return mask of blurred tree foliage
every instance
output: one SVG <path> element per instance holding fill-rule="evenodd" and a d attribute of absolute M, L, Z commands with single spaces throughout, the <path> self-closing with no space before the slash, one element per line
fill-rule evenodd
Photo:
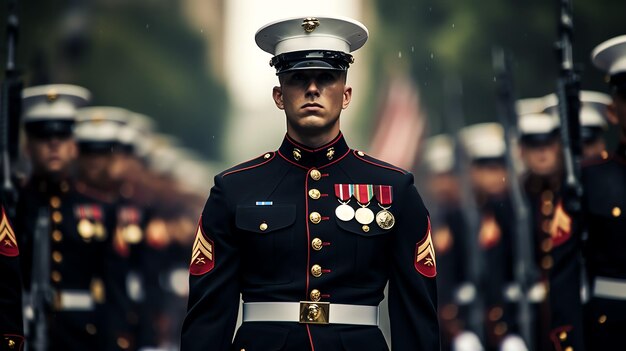
<path fill-rule="evenodd" d="M 411 73 L 419 86 L 429 118 L 431 133 L 450 132 L 443 122 L 445 98 L 443 84 L 447 77 L 459 78 L 464 83 L 463 107 L 467 123 L 495 121 L 495 89 L 491 55 L 493 46 L 500 46 L 512 55 L 516 94 L 518 98 L 541 96 L 555 91 L 558 72 L 558 63 L 554 44 L 557 39 L 559 1 L 555 0 L 468 0 L 464 1 L 448 0 L 392 0 L 375 0 L 374 4 L 381 19 L 382 33 L 373 33 L 376 50 L 381 53 L 379 66 L 399 65 L 396 61 L 402 61 L 410 67 Z M 625 34 L 623 14 L 626 6 L 623 0 L 573 0 L 574 14 L 574 59 L 582 70 L 582 89 L 607 92 L 602 73 L 593 66 L 589 58 L 591 50 L 601 42 L 615 36 Z M 379 71 L 381 75 L 387 72 Z"/>
<path fill-rule="evenodd" d="M 228 108 L 226 90 L 208 69 L 207 42 L 200 31 L 190 28 L 181 13 L 181 3 L 176 0 L 135 0 L 131 1 L 109 0 L 75 1 L 61 0 L 19 0 L 20 30 L 18 60 L 26 86 L 54 83 L 78 84 L 87 88 L 93 93 L 93 105 L 106 105 L 119 106 L 150 116 L 156 120 L 159 130 L 180 139 L 181 144 L 196 149 L 209 158 L 217 158 L 220 154 L 218 136 L 223 134 L 224 121 Z M 4 24 L 6 6 L 2 6 L 0 14 Z"/>

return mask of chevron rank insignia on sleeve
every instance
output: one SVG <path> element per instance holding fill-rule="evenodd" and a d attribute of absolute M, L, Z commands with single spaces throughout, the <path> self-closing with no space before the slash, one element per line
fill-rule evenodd
<path fill-rule="evenodd" d="M 11 257 L 19 256 L 19 251 L 16 237 L 13 229 L 10 224 L 3 206 L 2 209 L 2 217 L 0 223 L 0 255 Z"/>
<path fill-rule="evenodd" d="M 195 239 L 194 241 L 192 254 L 189 271 L 191 275 L 202 275 L 211 271 L 214 267 L 214 246 L 213 241 L 205 237 L 202 227 L 202 220 L 200 219 L 197 230 Z"/>
<path fill-rule="evenodd" d="M 421 241 L 416 244 L 416 251 L 414 263 L 415 269 L 421 274 L 427 277 L 431 278 L 436 276 L 436 263 L 434 246 L 432 241 L 431 234 L 431 227 L 430 220 L 428 217 L 428 224 L 427 233 Z"/>
<path fill-rule="evenodd" d="M 550 235 L 551 235 L 554 247 L 560 246 L 569 240 L 572 234 L 572 220 L 571 218 L 564 209 L 561 201 L 560 200 L 557 206 L 552 220 L 550 224 Z"/>

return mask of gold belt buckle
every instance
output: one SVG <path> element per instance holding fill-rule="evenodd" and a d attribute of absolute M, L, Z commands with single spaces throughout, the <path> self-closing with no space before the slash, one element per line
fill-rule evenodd
<path fill-rule="evenodd" d="M 300 301 L 300 308 L 299 323 L 312 324 L 329 324 L 329 318 L 330 302 L 324 302 Z"/>

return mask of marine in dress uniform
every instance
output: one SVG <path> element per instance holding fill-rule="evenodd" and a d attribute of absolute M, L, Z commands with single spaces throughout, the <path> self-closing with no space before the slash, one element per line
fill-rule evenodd
<path fill-rule="evenodd" d="M 218 174 L 199 221 L 190 263 L 190 291 L 188 311 L 182 330 L 182 350 L 389 350 L 378 324 L 378 304 L 382 301 L 385 285 L 389 282 L 389 315 L 391 323 L 391 344 L 394 350 L 440 350 L 436 290 L 436 259 L 431 238 L 428 214 L 415 187 L 410 173 L 350 148 L 340 131 L 338 122 L 341 109 L 348 106 L 353 90 L 345 84 L 345 75 L 352 58 L 349 53 L 364 45 L 368 35 L 364 26 L 354 20 L 320 17 L 289 19 L 269 24 L 257 32 L 256 41 L 262 49 L 276 56 L 271 61 L 282 85 L 273 89 L 274 102 L 287 116 L 287 134 L 279 148 Z M 233 341 L 240 295 L 243 300 L 243 322 Z"/>
<path fill-rule="evenodd" d="M 107 292 L 105 345 L 107 350 L 138 350 L 138 338 L 140 330 L 140 299 L 142 291 L 142 278 L 139 271 L 139 245 L 143 238 L 143 229 L 145 225 L 145 215 L 141 209 L 133 204 L 131 200 L 122 196 L 120 192 L 123 181 L 117 174 L 122 165 L 124 154 L 131 151 L 126 128 L 131 112 L 123 108 L 104 106 L 92 106 L 79 109 L 77 113 L 77 125 L 75 133 L 81 155 L 79 159 L 80 187 L 107 203 L 112 218 L 111 241 L 106 250 L 106 271 L 104 280 Z"/>
<path fill-rule="evenodd" d="M 512 203 L 508 195 L 506 180 L 504 131 L 499 123 L 481 123 L 465 127 L 459 133 L 459 138 L 470 161 L 470 175 L 480 219 L 479 232 L 474 234 L 473 240 L 478 240 L 482 272 L 478 289 L 481 294 L 484 310 L 484 343 L 487 350 L 498 350 L 508 344 L 518 344 L 518 332 L 515 299 L 515 284 L 513 272 L 513 239 L 514 228 Z"/>
<path fill-rule="evenodd" d="M 22 307 L 22 283 L 20 266 L 19 261 L 19 248 L 16 234 L 3 206 L 1 207 L 0 232 L 0 273 L 2 277 L 0 284 L 0 321 L 0 350 L 22 350 L 24 341 Z"/>
<path fill-rule="evenodd" d="M 553 346 L 550 340 L 549 333 L 551 329 L 550 320 L 550 311 L 551 305 L 548 299 L 549 275 L 553 265 L 551 232 L 554 221 L 571 221 L 564 211 L 560 196 L 563 171 L 561 156 L 562 152 L 557 116 L 538 111 L 529 113 L 520 113 L 518 123 L 520 152 L 526 171 L 522 176 L 522 182 L 529 208 L 532 234 L 533 263 L 533 270 L 536 274 L 535 280 L 529 288 L 528 299 L 532 306 L 533 350 L 552 350 Z M 535 99 L 525 99 L 518 102 L 518 107 L 534 103 Z M 518 112 L 525 112 L 520 110 L 531 110 L 527 108 L 518 108 Z"/>
<path fill-rule="evenodd" d="M 425 201 L 430 210 L 432 226 L 432 238 L 437 253 L 439 320 L 441 330 L 442 350 L 473 349 L 482 348 L 477 335 L 470 336 L 471 331 L 469 323 L 470 304 L 475 303 L 476 289 L 471 279 L 471 263 L 469 257 L 473 254 L 470 250 L 469 245 L 468 226 L 461 200 L 460 181 L 455 171 L 456 167 L 455 142 L 451 136 L 444 134 L 440 134 L 428 138 L 425 142 L 423 158 L 423 166 L 427 174 Z M 470 338 L 476 341 L 469 345 Z"/>
<path fill-rule="evenodd" d="M 107 219 L 105 209 L 100 202 L 77 191 L 70 171 L 75 159 L 76 146 L 72 134 L 77 106 L 86 105 L 91 95 L 85 88 L 68 85 L 49 85 L 27 88 L 23 90 L 24 126 L 27 137 L 27 146 L 33 165 L 33 174 L 21 191 L 17 211 L 16 229 L 24 235 L 20 247 L 23 251 L 24 280 L 27 292 L 33 293 L 33 287 L 42 285 L 48 298 L 44 303 L 44 315 L 34 314 L 44 317 L 48 332 L 46 337 L 49 350 L 100 350 L 99 334 L 102 326 L 98 309 L 104 298 L 102 282 L 100 278 L 102 273 L 103 251 L 108 235 L 105 223 Z M 29 341 L 33 343 L 37 336 L 30 327 Z M 42 227 L 37 223 L 46 223 Z"/>
<path fill-rule="evenodd" d="M 626 197 L 626 36 L 620 36 L 608 40 L 597 46 L 592 53 L 592 60 L 595 66 L 607 73 L 611 90 L 612 102 L 608 109 L 608 120 L 618 128 L 619 144 L 614 154 L 604 160 L 590 161 L 583 167 L 582 178 L 584 190 L 583 210 L 584 214 L 584 227 L 587 233 L 583 249 L 585 268 L 590 290 L 584 313 L 585 340 L 586 350 L 605 350 L 621 348 L 623 344 L 623 332 L 626 328 L 626 262 L 623 254 L 626 243 L 624 236 Z M 558 249 L 564 252 L 564 258 L 569 252 L 572 257 L 581 239 L 574 236 L 558 235 L 553 239 L 560 243 Z M 576 289 L 576 279 L 566 279 L 567 275 L 563 274 L 554 278 L 560 279 L 563 289 Z M 578 268 L 576 260 L 564 260 L 564 266 L 573 272 Z M 571 315 L 564 311 L 562 319 L 576 323 L 578 315 Z M 575 328 L 573 332 L 580 333 Z"/>

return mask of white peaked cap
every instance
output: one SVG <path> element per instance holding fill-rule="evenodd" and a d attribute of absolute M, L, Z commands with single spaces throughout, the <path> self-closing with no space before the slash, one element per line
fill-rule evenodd
<path fill-rule="evenodd" d="M 368 38 L 368 30 L 363 24 L 353 19 L 342 17 L 297 17 L 272 22 L 260 28 L 255 35 L 255 41 L 261 49 L 273 55 L 278 55 L 290 52 L 309 50 L 328 50 L 349 53 L 358 49 L 363 46 Z"/>
<path fill-rule="evenodd" d="M 614 75 L 622 72 L 626 72 L 626 35 L 622 35 L 608 40 L 600 44 L 594 48 L 591 55 L 592 61 L 596 67 L 606 72 L 610 75 Z"/>
<path fill-rule="evenodd" d="M 75 120 L 76 109 L 86 105 L 91 99 L 91 93 L 86 89 L 80 86 L 64 84 L 54 84 L 52 85 L 44 85 L 25 88 L 22 92 L 22 106 L 23 122 L 26 123 L 38 121 L 55 120 Z"/>
<path fill-rule="evenodd" d="M 459 135 L 461 141 L 468 155 L 472 159 L 493 158 L 504 157 L 506 150 L 506 146 L 504 138 L 504 131 L 502 127 L 499 123 L 481 123 L 466 127 L 460 130 Z"/>
<path fill-rule="evenodd" d="M 423 159 L 426 167 L 429 171 L 436 174 L 449 172 L 453 170 L 455 161 L 454 148 L 455 144 L 453 138 L 448 135 L 441 134 L 428 138 L 425 142 Z"/>

